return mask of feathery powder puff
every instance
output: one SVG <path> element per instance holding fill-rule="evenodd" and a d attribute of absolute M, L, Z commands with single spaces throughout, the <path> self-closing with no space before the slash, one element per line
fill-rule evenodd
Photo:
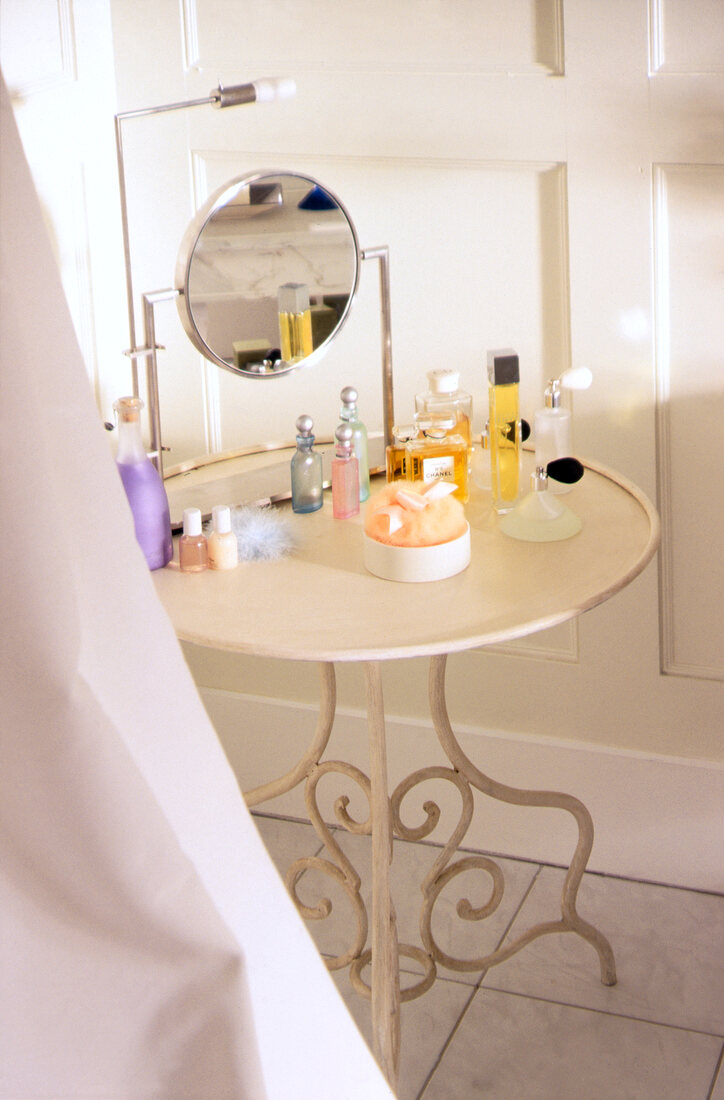
<path fill-rule="evenodd" d="M 295 549 L 295 540 L 288 519 L 276 509 L 268 505 L 250 505 L 233 508 L 231 514 L 232 531 L 236 534 L 240 561 L 268 561 L 281 558 Z"/>
<path fill-rule="evenodd" d="M 467 526 L 463 505 L 451 494 L 457 486 L 444 482 L 438 482 L 431 485 L 421 482 L 396 481 L 387 485 L 368 501 L 365 516 L 365 531 L 368 536 L 379 542 L 394 546 L 417 547 L 436 545 L 450 541 L 464 535 Z"/>

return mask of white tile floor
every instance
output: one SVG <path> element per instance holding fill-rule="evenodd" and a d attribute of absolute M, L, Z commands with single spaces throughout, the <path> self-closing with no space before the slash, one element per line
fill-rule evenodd
<path fill-rule="evenodd" d="M 609 937 L 617 960 L 618 984 L 607 988 L 600 983 L 598 959 L 593 949 L 574 934 L 539 938 L 506 962 L 488 970 L 461 974 L 442 969 L 431 991 L 402 1006 L 401 1100 L 600 1100 L 724 1100 L 724 900 L 722 896 L 586 874 L 579 895 L 579 912 Z M 557 919 L 562 870 L 517 860 L 501 859 L 507 889 L 497 912 L 477 926 L 457 919 L 454 902 L 443 893 L 437 904 L 433 929 L 437 942 L 452 954 L 475 959 L 540 919 Z M 400 941 L 418 945 L 419 884 L 440 850 L 430 845 L 396 842 L 392 874 Z M 325 895 L 334 902 L 330 918 L 308 925 L 321 952 L 332 956 L 348 947 L 352 908 L 319 871 L 306 871 L 297 888 L 303 900 L 313 904 Z M 256 814 L 256 820 L 266 845 L 283 875 L 294 858 L 324 853 L 310 824 Z M 369 905 L 370 838 L 335 832 L 335 837 L 362 877 L 364 898 Z M 345 970 L 333 975 L 366 1040 L 370 1043 L 369 1004 L 353 991 Z M 475 905 L 484 901 L 486 875 L 463 875 L 464 891 Z M 403 968 L 413 971 L 415 964 L 403 959 Z"/>

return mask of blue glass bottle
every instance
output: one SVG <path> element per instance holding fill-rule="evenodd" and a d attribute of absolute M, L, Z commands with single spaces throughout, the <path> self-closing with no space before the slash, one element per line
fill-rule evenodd
<path fill-rule="evenodd" d="M 296 420 L 297 436 L 297 449 L 291 460 L 291 474 L 292 508 L 297 513 L 310 513 L 322 507 L 323 501 L 323 475 L 321 454 L 313 449 L 315 437 L 312 433 L 313 423 L 312 418 L 307 415 L 302 415 Z"/>

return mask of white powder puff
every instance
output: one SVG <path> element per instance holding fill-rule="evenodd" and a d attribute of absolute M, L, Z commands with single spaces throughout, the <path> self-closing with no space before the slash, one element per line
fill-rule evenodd
<path fill-rule="evenodd" d="M 233 508 L 231 512 L 231 527 L 237 538 L 240 560 L 275 560 L 291 552 L 296 544 L 288 519 L 270 505 L 262 506 L 246 506 Z"/>

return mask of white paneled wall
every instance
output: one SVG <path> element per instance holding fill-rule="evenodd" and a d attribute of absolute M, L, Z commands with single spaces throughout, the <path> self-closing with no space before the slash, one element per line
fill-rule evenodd
<path fill-rule="evenodd" d="M 278 105 L 150 119 L 128 130 L 127 160 L 135 284 L 139 293 L 171 285 L 178 241 L 194 208 L 218 182 L 252 168 L 297 168 L 318 177 L 344 199 L 365 247 L 390 245 L 396 413 L 406 420 L 428 368 L 455 364 L 475 399 L 475 427 L 484 421 L 486 348 L 511 344 L 521 353 L 523 411 L 531 418 L 547 378 L 573 363 L 591 366 L 595 385 L 574 402 L 575 441 L 579 452 L 617 468 L 659 499 L 665 536 L 659 564 L 617 598 L 573 625 L 498 650 L 458 655 L 450 664 L 451 712 L 483 746 L 491 731 L 525 739 L 543 734 L 548 751 L 559 745 L 564 790 L 569 747 L 607 753 L 611 791 L 637 758 L 632 795 L 657 818 L 656 777 L 666 760 L 668 804 L 687 823 L 687 843 L 724 848 L 716 794 L 724 777 L 722 592 L 724 363 L 722 239 L 724 198 L 724 9 L 718 0 L 450 0 L 371 0 L 364 5 L 288 0 L 283 5 L 231 0 L 156 0 L 152 6 L 109 0 L 113 23 L 97 34 L 97 53 L 114 58 L 120 110 L 202 95 L 218 84 L 277 74 L 296 78 L 298 97 Z M 172 303 L 158 310 L 163 425 L 172 463 L 199 453 L 289 437 L 298 412 L 312 412 L 322 432 L 332 430 L 341 385 L 357 384 L 369 427 L 381 426 L 377 272 L 363 269 L 359 300 L 339 341 L 320 366 L 265 385 L 241 380 L 200 361 L 183 336 Z M 63 173 L 52 172 L 54 110 L 41 89 L 18 103 L 59 242 L 88 260 L 83 279 L 66 281 L 86 344 L 113 336 L 121 347 L 125 304 L 99 259 L 98 211 L 114 211 L 115 194 L 87 175 L 88 156 L 68 157 Z M 26 44 L 12 76 L 18 87 L 47 78 L 80 83 L 93 66 L 80 51 L 77 79 L 67 61 L 107 5 L 38 6 L 60 20 L 35 53 L 28 5 L 2 0 L 3 38 Z M 188 654 L 200 684 L 235 695 L 242 712 L 247 694 L 305 700 L 310 679 L 289 669 L 190 649 Z M 410 723 L 427 721 L 424 666 L 414 661 L 385 671 L 388 709 Z M 118 357 L 90 352 L 103 416 L 122 385 Z M 364 703 L 359 679 L 347 668 L 340 675 L 340 698 L 351 709 Z M 638 831 L 631 863 L 644 871 L 656 830 Z M 618 829 L 615 797 L 598 806 L 599 829 Z M 231 707 L 218 709 L 219 733 L 230 743 L 236 736 Z M 695 806 L 692 766 L 706 773 L 706 805 Z M 79 117 L 91 117 L 88 97 L 75 103 Z M 271 772 L 276 749 L 265 741 Z M 40 104 L 31 133 L 32 98 Z"/>

